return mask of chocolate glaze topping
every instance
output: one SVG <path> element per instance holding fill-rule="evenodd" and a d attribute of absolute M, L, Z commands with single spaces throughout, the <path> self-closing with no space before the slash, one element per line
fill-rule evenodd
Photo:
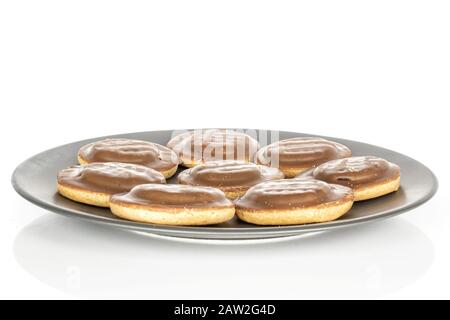
<path fill-rule="evenodd" d="M 201 162 L 219 160 L 243 160 L 248 161 L 252 160 L 253 156 L 259 148 L 258 142 L 248 135 L 238 131 L 219 129 L 206 129 L 204 130 L 197 130 L 186 132 L 176 136 L 169 141 L 167 145 L 170 148 L 181 158 L 189 159 L 196 162 Z"/>
<path fill-rule="evenodd" d="M 389 162 L 381 158 L 373 156 L 360 156 L 334 160 L 325 163 L 298 176 L 298 177 L 303 178 L 309 177 L 331 183 L 338 184 L 354 188 L 364 187 L 369 185 L 396 179 L 400 176 L 400 169 L 398 165 Z"/>
<path fill-rule="evenodd" d="M 279 210 L 310 207 L 341 200 L 349 200 L 353 199 L 353 193 L 350 188 L 338 185 L 329 184 L 322 181 L 311 179 L 290 179 L 288 180 L 279 180 L 264 182 L 257 185 L 249 189 L 244 196 L 239 199 L 236 203 L 236 207 L 248 210 Z"/>
<path fill-rule="evenodd" d="M 107 139 L 91 143 L 82 147 L 79 152 L 79 157 L 83 160 L 89 163 L 96 162 L 117 162 L 138 164 L 143 165 L 158 171 L 166 171 L 171 169 L 178 164 L 178 159 L 174 152 L 168 148 L 158 144 L 145 141 L 126 139 Z"/>
<path fill-rule="evenodd" d="M 165 178 L 160 172 L 144 166 L 121 163 L 107 162 L 109 163 L 93 163 L 82 166 L 75 166 L 62 170 L 58 173 L 57 180 L 59 184 L 69 187 L 101 193 L 112 194 L 127 192 L 137 185 L 152 183 L 165 183 Z"/>
<path fill-rule="evenodd" d="M 351 152 L 349 148 L 336 142 L 314 137 L 299 137 L 280 141 L 279 141 L 264 147 L 259 150 L 256 155 L 256 162 L 264 165 L 277 166 L 277 162 L 280 168 L 306 168 L 316 166 L 330 160 L 351 156 Z"/>
<path fill-rule="evenodd" d="M 282 179 L 284 176 L 282 172 L 276 168 L 272 168 L 242 161 L 232 160 L 226 160 L 222 161 L 213 161 L 193 167 L 182 172 L 178 175 L 178 182 L 184 184 L 217 187 L 223 189 L 241 187 L 249 187 L 264 181 L 271 180 Z"/>
<path fill-rule="evenodd" d="M 206 187 L 179 185 L 170 185 L 147 184 L 140 185 L 132 189 L 129 193 L 116 195 L 111 198 L 111 202 L 124 204 L 156 207 L 191 208 L 216 208 L 233 207 L 233 203 L 225 197 L 224 193 L 218 189 Z"/>

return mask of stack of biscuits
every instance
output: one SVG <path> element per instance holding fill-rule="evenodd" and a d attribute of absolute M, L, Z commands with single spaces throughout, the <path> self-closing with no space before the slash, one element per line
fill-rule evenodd
<path fill-rule="evenodd" d="M 59 171 L 57 178 L 58 192 L 66 198 L 89 205 L 109 208 L 114 215 L 124 219 L 146 223 L 173 225 L 211 225 L 225 222 L 236 216 L 245 222 L 260 225 L 288 225 L 326 222 L 340 218 L 350 210 L 354 202 L 372 199 L 398 190 L 400 186 L 400 166 L 375 156 L 352 156 L 351 150 L 343 144 L 316 137 L 299 137 L 283 140 L 261 147 L 256 139 L 242 132 L 222 129 L 204 129 L 184 132 L 175 136 L 164 146 L 153 142 L 128 139 L 107 139 L 90 143 L 80 148 L 78 155 L 78 165 Z"/>

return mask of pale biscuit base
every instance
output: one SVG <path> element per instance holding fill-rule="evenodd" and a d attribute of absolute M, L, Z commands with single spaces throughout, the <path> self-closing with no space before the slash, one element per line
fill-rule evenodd
<path fill-rule="evenodd" d="M 80 165 L 86 165 L 89 163 L 83 159 L 79 154 L 77 158 Z"/>
<path fill-rule="evenodd" d="M 163 173 L 164 178 L 168 179 L 169 178 L 173 176 L 176 172 L 178 168 L 178 165 L 175 165 L 174 167 L 166 171 L 159 171 L 162 175 Z M 77 158 L 80 165 L 86 165 L 89 163 L 83 159 L 79 154 Z"/>
<path fill-rule="evenodd" d="M 187 158 L 180 158 L 180 161 L 182 165 L 183 166 L 187 168 L 191 168 L 196 166 L 200 164 L 202 164 L 202 162 L 198 162 L 186 159 Z"/>
<path fill-rule="evenodd" d="M 361 201 L 371 199 L 378 197 L 397 191 L 400 187 L 400 176 L 397 179 L 382 183 L 379 183 L 372 186 L 354 189 L 354 195 L 355 201 Z"/>
<path fill-rule="evenodd" d="M 163 176 L 167 179 L 171 177 L 177 172 L 178 166 L 177 164 L 176 166 L 171 169 L 170 169 L 166 171 L 162 171 L 159 173 L 163 174 Z"/>
<path fill-rule="evenodd" d="M 225 194 L 228 199 L 234 200 L 238 198 L 243 196 L 246 192 L 248 190 L 236 190 L 234 191 L 224 191 Z"/>
<path fill-rule="evenodd" d="M 200 209 L 186 208 L 175 209 L 173 208 L 155 208 L 122 204 L 114 203 L 113 202 L 109 204 L 113 214 L 121 218 L 138 222 L 169 225 L 207 225 L 216 224 L 228 221 L 234 217 L 235 211 L 235 207 L 217 208 L 213 208 L 209 209 L 205 208 Z"/>
<path fill-rule="evenodd" d="M 287 178 L 293 178 L 300 174 L 301 173 L 307 170 L 311 169 L 311 167 L 306 167 L 304 168 L 279 168 L 284 174 L 286 179 Z"/>
<path fill-rule="evenodd" d="M 204 161 L 194 161 L 190 159 L 181 157 L 179 157 L 180 161 L 182 165 L 183 166 L 187 168 L 191 168 L 201 164 L 203 164 L 206 162 Z M 244 159 L 243 161 L 251 163 L 250 159 Z"/>
<path fill-rule="evenodd" d="M 302 224 L 326 222 L 338 219 L 340 217 L 350 210 L 353 204 L 353 200 L 348 200 L 344 201 L 340 201 L 333 203 L 322 204 L 317 206 L 305 208 L 299 208 L 288 210 L 249 210 L 236 208 L 236 215 L 242 220 L 249 223 L 260 225 L 287 225 Z"/>
<path fill-rule="evenodd" d="M 58 183 L 57 185 L 58 191 L 61 195 L 71 200 L 82 203 L 102 207 L 109 207 L 109 202 L 111 195 L 104 193 L 94 192 L 70 187 L 62 185 Z"/>

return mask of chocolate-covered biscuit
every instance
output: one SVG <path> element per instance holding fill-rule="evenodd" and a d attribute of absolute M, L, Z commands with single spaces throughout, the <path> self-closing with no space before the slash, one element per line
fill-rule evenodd
<path fill-rule="evenodd" d="M 373 156 L 359 156 L 329 161 L 315 168 L 309 170 L 299 175 L 298 178 L 312 178 L 349 187 L 353 189 L 355 196 L 355 201 L 365 200 L 381 196 L 398 190 L 400 186 L 400 167 L 384 159 Z"/>
<path fill-rule="evenodd" d="M 182 184 L 216 187 L 225 192 L 228 198 L 233 199 L 243 195 L 250 187 L 264 181 L 280 179 L 284 177 L 283 173 L 277 168 L 272 168 L 243 161 L 231 160 L 225 160 L 223 161 L 217 161 L 207 162 L 181 172 L 178 176 L 178 182 Z"/>
<path fill-rule="evenodd" d="M 340 217 L 350 209 L 353 203 L 353 193 L 350 188 L 338 185 L 329 184 L 322 181 L 311 179 L 289 179 L 270 181 L 261 183 L 249 189 L 236 203 L 236 213 L 239 218 L 247 222 L 264 225 L 275 225 L 298 224 L 321 222 L 334 220 Z"/>
<path fill-rule="evenodd" d="M 62 195 L 75 201 L 98 206 L 108 207 L 110 197 L 114 194 L 127 192 L 137 185 L 152 183 L 165 183 L 165 178 L 160 172 L 144 166 L 132 164 L 109 162 L 103 163 L 93 163 L 82 166 L 81 165 L 75 166 L 59 171 L 57 178 L 58 190 Z"/>
<path fill-rule="evenodd" d="M 129 163 L 141 165 L 154 169 L 160 172 L 167 178 L 171 176 L 176 172 L 179 160 L 175 153 L 167 147 L 158 144 L 145 141 L 129 139 L 121 139 L 115 138 L 113 139 L 107 139 L 90 143 L 80 148 L 78 155 L 79 164 L 83 164 L 97 162 L 116 162 Z"/>
<path fill-rule="evenodd" d="M 339 143 L 320 138 L 310 137 L 298 137 L 279 141 L 264 147 L 259 150 L 256 155 L 256 163 L 273 167 L 277 167 L 289 178 L 294 177 L 300 173 L 308 169 L 319 165 L 330 160 L 347 157 L 351 156 L 351 150 L 347 147 Z"/>
<path fill-rule="evenodd" d="M 116 195 L 111 198 L 111 211 L 116 215 L 122 218 L 135 221 L 160 224 L 177 225 L 203 225 L 220 223 L 231 219 L 235 213 L 234 204 L 227 198 L 223 192 L 218 189 L 206 187 L 179 185 L 167 185 L 147 184 L 135 187 L 129 193 Z"/>
<path fill-rule="evenodd" d="M 177 135 L 168 142 L 167 146 L 173 150 L 178 155 L 184 167 L 191 167 L 208 161 L 229 160 L 241 160 L 249 162 L 252 161 L 254 155 L 259 147 L 258 143 L 255 139 L 248 135 L 238 131 L 221 129 L 206 129 L 190 131 Z"/>

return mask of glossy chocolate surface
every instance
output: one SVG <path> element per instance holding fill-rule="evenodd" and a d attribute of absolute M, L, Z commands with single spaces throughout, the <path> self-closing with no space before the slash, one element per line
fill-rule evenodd
<path fill-rule="evenodd" d="M 164 207 L 185 208 L 214 208 L 233 207 L 233 203 L 225 197 L 224 193 L 218 189 L 214 188 L 194 186 L 167 184 L 168 185 L 148 184 L 140 185 L 132 189 L 129 193 L 116 195 L 111 198 L 111 202 L 132 205 L 155 207 L 154 206 Z"/>
<path fill-rule="evenodd" d="M 225 189 L 232 188 L 247 188 L 264 181 L 271 180 L 282 179 L 284 176 L 282 172 L 278 169 L 254 164 L 243 161 L 226 160 L 224 161 L 214 161 L 199 165 L 181 172 L 178 177 L 178 182 L 184 184 L 217 187 Z"/>
<path fill-rule="evenodd" d="M 322 181 L 311 179 L 286 179 L 261 183 L 249 189 L 244 196 L 236 202 L 236 207 L 249 210 L 281 210 L 310 207 L 337 201 L 345 199 L 349 200 L 353 199 L 353 193 L 350 188 L 338 185 L 329 184 Z"/>
<path fill-rule="evenodd" d="M 251 161 L 259 146 L 257 141 L 250 136 L 241 132 L 232 130 L 210 129 L 204 129 L 185 132 L 172 138 L 167 145 L 170 148 L 182 159 L 188 159 L 189 161 L 199 163 L 208 161 L 227 160 L 240 160 Z"/>
<path fill-rule="evenodd" d="M 349 148 L 339 143 L 315 137 L 298 137 L 279 141 L 264 147 L 259 150 L 256 155 L 256 161 L 258 164 L 274 166 L 282 169 L 295 168 L 306 168 L 313 167 L 334 159 L 342 158 L 351 156 L 351 152 Z"/>
<path fill-rule="evenodd" d="M 160 171 L 166 171 L 171 169 L 178 164 L 178 158 L 170 149 L 162 145 L 145 141 L 128 139 L 119 139 L 107 139 L 91 143 L 82 147 L 79 151 L 79 157 L 87 163 L 100 162 L 117 162 L 137 164 L 142 165 Z"/>
<path fill-rule="evenodd" d="M 144 166 L 131 164 L 108 162 L 110 163 L 93 163 L 81 166 L 75 166 L 59 171 L 57 178 L 58 183 L 64 186 L 75 188 L 83 190 L 108 194 L 114 194 L 127 192 L 137 185 L 152 183 L 165 183 L 165 178 L 160 172 Z"/>
<path fill-rule="evenodd" d="M 396 179 L 400 176 L 400 169 L 398 165 L 389 162 L 381 158 L 373 156 L 360 156 L 334 160 L 325 163 L 315 168 L 303 173 L 298 176 L 300 178 L 305 178 L 309 177 L 320 180 L 353 188 L 359 188 Z"/>

